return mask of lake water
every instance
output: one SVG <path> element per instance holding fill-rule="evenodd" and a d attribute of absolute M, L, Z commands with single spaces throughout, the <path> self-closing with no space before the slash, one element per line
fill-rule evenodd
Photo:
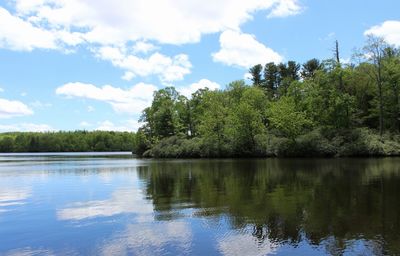
<path fill-rule="evenodd" d="M 299 159 L 235 160 L 139 160 L 130 156 L 46 155 L 0 155 L 0 255 L 238 255 L 400 255 L 400 158 L 380 159 L 357 159 L 303 160 Z"/>

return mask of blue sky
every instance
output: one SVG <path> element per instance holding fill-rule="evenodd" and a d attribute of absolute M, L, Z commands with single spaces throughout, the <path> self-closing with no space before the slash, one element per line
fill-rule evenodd
<path fill-rule="evenodd" d="M 137 120 L 142 109 L 150 104 L 153 91 L 161 87 L 173 85 L 183 94 L 188 95 L 199 88 L 208 87 L 212 89 L 223 88 L 231 81 L 244 78 L 248 68 L 254 64 L 295 60 L 302 63 L 311 58 L 331 58 L 335 39 L 339 40 L 342 58 L 349 62 L 354 48 L 363 46 L 367 33 L 383 37 L 390 43 L 400 47 L 400 0 L 251 0 L 187 1 L 167 0 L 162 2 L 154 0 L 121 0 L 115 1 L 95 0 L 0 0 L 0 132 L 15 131 L 78 130 L 136 130 L 138 126 Z"/>

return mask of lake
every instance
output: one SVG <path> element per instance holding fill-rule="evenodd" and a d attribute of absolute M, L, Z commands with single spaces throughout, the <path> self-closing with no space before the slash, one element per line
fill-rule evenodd
<path fill-rule="evenodd" d="M 111 155 L 66 154 L 56 155 L 10 154 L 0 156 L 0 255 L 239 255 L 391 255 L 400 254 L 400 158 L 364 159 L 306 159 L 176 160 L 146 160 L 136 159 L 129 155 Z"/>

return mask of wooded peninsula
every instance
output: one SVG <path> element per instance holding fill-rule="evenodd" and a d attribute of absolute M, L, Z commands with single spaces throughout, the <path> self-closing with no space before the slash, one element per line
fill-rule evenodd
<path fill-rule="evenodd" d="M 143 110 L 140 120 L 143 124 L 136 133 L 100 132 L 88 132 L 84 131 L 47 133 L 8 133 L 0 135 L 0 152 L 104 151 L 132 151 L 139 156 L 162 158 L 235 157 L 323 157 L 346 156 L 393 156 L 400 155 L 400 49 L 388 44 L 380 38 L 369 37 L 365 46 L 354 54 L 353 63 L 345 63 L 340 59 L 338 43 L 336 45 L 333 58 L 326 60 L 311 59 L 303 64 L 292 61 L 278 64 L 272 63 L 260 64 L 250 68 L 249 73 L 252 83 L 247 85 L 244 80 L 233 81 L 223 90 L 198 89 L 189 99 L 182 95 L 173 87 L 167 87 L 155 92 L 151 106 Z"/>
<path fill-rule="evenodd" d="M 135 153 L 147 157 L 242 157 L 293 156 L 297 157 L 370 156 L 387 156 L 400 155 L 400 50 L 375 37 L 369 37 L 365 46 L 354 54 L 355 63 L 341 63 L 337 41 L 332 59 L 321 61 L 314 58 L 301 65 L 293 61 L 279 64 L 269 63 L 252 67 L 249 71 L 253 83 L 247 86 L 243 80 L 231 82 L 224 90 L 211 91 L 206 89 L 200 89 L 189 99 L 178 93 L 172 86 L 155 92 L 152 105 L 144 110 L 140 121 L 145 124 L 136 133 Z"/>

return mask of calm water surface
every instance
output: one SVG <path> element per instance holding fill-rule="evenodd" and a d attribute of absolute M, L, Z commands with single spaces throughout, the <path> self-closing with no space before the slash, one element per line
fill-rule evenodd
<path fill-rule="evenodd" d="M 280 160 L 141 160 L 126 156 L 119 157 L 66 155 L 0 155 L 0 255 L 215 255 L 400 255 L 400 158 L 382 159 Z"/>

